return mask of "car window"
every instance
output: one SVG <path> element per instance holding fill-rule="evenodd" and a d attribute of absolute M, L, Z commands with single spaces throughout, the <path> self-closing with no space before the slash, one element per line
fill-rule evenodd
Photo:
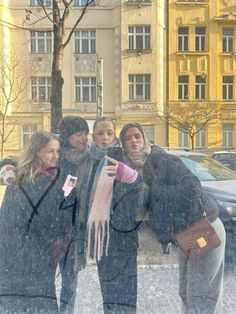
<path fill-rule="evenodd" d="M 223 160 L 236 160 L 236 154 L 216 154 L 218 155 L 214 155 L 213 158 L 220 161 Z"/>
<path fill-rule="evenodd" d="M 181 159 L 190 170 L 198 177 L 200 181 L 216 181 L 231 180 L 236 179 L 236 172 L 232 171 L 226 167 L 220 164 L 216 161 L 208 157 L 202 156 L 196 156 L 190 155 L 192 156 L 182 156 L 180 157 Z"/>

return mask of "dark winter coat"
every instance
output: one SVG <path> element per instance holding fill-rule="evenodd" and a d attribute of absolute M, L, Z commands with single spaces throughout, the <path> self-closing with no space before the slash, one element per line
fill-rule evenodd
<path fill-rule="evenodd" d="M 171 233 L 182 229 L 202 216 L 203 210 L 206 212 L 208 219 L 212 222 L 218 217 L 218 208 L 214 200 L 209 197 L 201 188 L 201 184 L 197 177 L 190 171 L 178 157 L 169 154 L 157 146 L 153 146 L 147 161 L 143 168 L 144 180 L 150 185 L 149 200 L 147 207 L 150 212 L 151 219 L 156 225 L 159 239 L 163 244 L 168 243 L 171 239 Z"/>
<path fill-rule="evenodd" d="M 137 262 L 138 238 L 138 232 L 140 224 L 136 219 L 139 212 L 143 210 L 145 191 L 142 178 L 139 176 L 137 180 L 131 184 L 127 184 L 114 180 L 113 195 L 111 207 L 110 226 L 110 232 L 108 256 L 104 255 L 98 263 L 98 271 L 103 299 L 103 303 L 106 305 L 117 304 L 126 306 L 129 308 L 135 308 L 137 300 Z M 122 159 L 127 165 L 132 167 L 128 159 Z M 119 312 L 123 312 L 119 307 Z"/>
<path fill-rule="evenodd" d="M 65 199 L 60 176 L 54 181 L 55 175 L 48 175 L 41 173 L 36 176 L 34 182 L 23 180 L 20 187 L 16 185 L 8 186 L 5 194 L 0 213 L 0 296 L 4 296 L 11 295 L 29 297 L 31 296 L 52 299 L 56 298 L 54 285 L 56 268 L 58 260 L 63 253 L 59 251 L 56 245 L 60 239 L 72 239 L 74 221 L 76 218 L 76 194 L 72 191 L 69 196 Z M 33 211 L 32 204 L 36 205 L 43 195 L 43 199 L 35 212 Z M 23 192 L 22 187 L 26 193 Z"/>

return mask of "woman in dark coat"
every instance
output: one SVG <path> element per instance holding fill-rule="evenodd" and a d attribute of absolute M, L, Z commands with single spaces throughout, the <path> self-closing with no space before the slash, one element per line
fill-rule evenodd
<path fill-rule="evenodd" d="M 81 194 L 80 200 L 85 199 L 89 213 L 88 222 L 90 226 L 90 220 L 94 209 L 99 213 L 105 213 L 105 221 L 93 220 L 103 226 L 105 235 L 103 251 L 100 253 L 97 245 L 94 255 L 97 255 L 97 262 L 99 278 L 103 300 L 103 305 L 104 313 L 126 313 L 131 311 L 135 311 L 137 294 L 137 271 L 136 258 L 138 243 L 137 232 L 139 225 L 133 217 L 143 208 L 143 186 L 141 178 L 134 180 L 123 182 L 117 174 L 111 179 L 112 189 L 110 193 L 111 198 L 110 203 L 102 201 L 111 186 L 104 186 L 100 201 L 96 200 L 96 190 L 99 185 L 102 170 L 106 163 L 104 157 L 107 153 L 109 147 L 120 146 L 115 137 L 115 127 L 112 120 L 105 118 L 100 118 L 95 121 L 93 132 L 93 143 L 90 150 L 90 166 L 80 168 L 82 171 L 86 169 L 88 172 L 84 176 L 88 182 L 84 181 L 84 198 Z M 121 160 L 126 164 L 130 162 L 126 157 Z M 83 178 L 82 174 L 78 176 Z"/>
<path fill-rule="evenodd" d="M 58 167 L 59 149 L 59 142 L 57 137 L 47 132 L 42 131 L 34 133 L 18 160 L 16 171 L 16 184 L 9 185 L 6 190 L 0 213 L 0 313 L 57 313 L 58 309 L 55 288 L 55 272 L 59 260 L 63 259 L 66 265 L 66 257 L 73 239 L 77 207 L 76 196 L 73 190 L 68 196 L 64 198 L 63 184 Z"/>
<path fill-rule="evenodd" d="M 149 144 L 142 128 L 138 123 L 131 123 L 124 126 L 120 134 L 120 138 L 126 155 L 135 167 L 144 178 L 144 180 L 149 187 L 149 194 L 145 206 L 150 212 L 151 218 L 156 227 L 159 240 L 164 245 L 172 240 L 172 231 L 177 231 L 183 229 L 188 225 L 195 221 L 202 216 L 203 210 L 206 212 L 207 217 L 221 240 L 221 245 L 215 249 L 209 252 L 199 260 L 193 261 L 188 260 L 182 251 L 179 249 L 179 294 L 182 300 L 183 309 L 183 313 L 202 313 L 206 314 L 221 313 L 222 291 L 224 265 L 225 231 L 222 223 L 218 217 L 218 208 L 216 202 L 211 198 L 202 190 L 200 182 L 196 176 L 184 165 L 182 161 L 175 156 L 170 155 L 160 148 Z"/>
<path fill-rule="evenodd" d="M 87 122 L 84 118 L 77 116 L 66 116 L 60 121 L 59 126 L 60 155 L 59 162 L 59 166 L 63 180 L 65 181 L 68 174 L 69 175 L 78 178 L 78 173 L 81 167 L 87 167 L 88 155 L 87 145 L 89 129 Z M 63 259 L 59 259 L 59 263 L 61 278 L 60 311 L 62 313 L 73 313 L 76 291 L 77 279 L 78 271 L 86 266 L 86 229 L 87 227 L 85 219 L 81 219 L 82 215 L 78 210 L 77 215 L 80 215 L 80 219 L 77 219 L 76 231 L 76 240 L 71 245 L 70 250 L 65 264 Z M 78 196 L 78 206 L 80 206 L 81 200 Z M 79 191 L 76 184 L 76 190 L 78 194 Z"/>

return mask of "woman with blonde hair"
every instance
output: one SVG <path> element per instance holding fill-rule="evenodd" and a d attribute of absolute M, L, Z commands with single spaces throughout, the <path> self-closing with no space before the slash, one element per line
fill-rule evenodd
<path fill-rule="evenodd" d="M 65 263 L 73 237 L 76 214 L 76 195 L 73 190 L 66 198 L 64 193 L 58 166 L 59 150 L 59 142 L 57 136 L 44 131 L 34 133 L 28 144 L 18 159 L 16 169 L 16 183 L 7 186 L 0 213 L 0 312 L 7 313 L 58 313 L 58 309 L 55 285 L 55 275 L 58 262 L 63 258 Z M 58 244 L 62 239 L 66 239 L 64 249 Z"/>

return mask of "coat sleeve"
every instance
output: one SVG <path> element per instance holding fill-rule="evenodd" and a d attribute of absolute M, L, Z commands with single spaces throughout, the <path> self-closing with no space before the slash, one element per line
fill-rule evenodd
<path fill-rule="evenodd" d="M 136 219 L 137 215 L 143 208 L 144 201 L 146 193 L 145 189 L 145 185 L 142 178 L 138 177 L 134 183 L 130 184 L 120 183 L 122 182 L 116 182 L 114 186 L 113 193 L 112 207 L 111 216 L 111 225 L 120 232 L 124 231 L 125 232 L 134 230 L 138 227 L 140 223 Z"/>
<path fill-rule="evenodd" d="M 186 226 L 199 218 L 202 214 L 202 209 L 199 201 L 202 194 L 201 184 L 197 177 L 188 169 L 180 159 L 175 156 L 164 154 L 158 158 L 154 156 L 151 161 L 155 170 L 156 177 L 151 186 L 150 201 L 150 205 L 151 219 L 154 221 L 159 238 L 162 243 L 166 243 L 171 240 L 171 234 L 186 227 Z"/>

